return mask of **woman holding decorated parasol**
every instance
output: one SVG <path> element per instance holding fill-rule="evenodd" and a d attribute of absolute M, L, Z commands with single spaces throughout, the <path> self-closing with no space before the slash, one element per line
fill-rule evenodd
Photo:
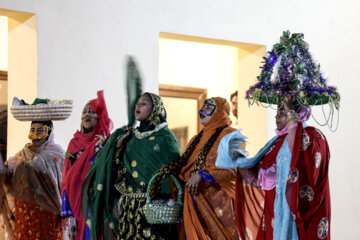
<path fill-rule="evenodd" d="M 332 111 L 339 108 L 340 97 L 335 87 L 327 86 L 326 81 L 320 72 L 320 66 L 314 63 L 308 50 L 308 46 L 303 40 L 303 34 L 291 34 L 287 31 L 283 35 L 280 42 L 274 45 L 274 49 L 267 55 L 261 74 L 258 78 L 259 82 L 250 88 L 246 95 L 250 103 L 277 104 L 277 113 L 275 118 L 277 136 L 272 139 L 252 158 L 246 158 L 237 152 L 237 146 L 240 142 L 236 133 L 230 135 L 221 143 L 223 146 L 216 161 L 217 167 L 228 168 L 239 167 L 242 176 L 250 185 L 262 188 L 265 192 L 264 202 L 261 206 L 263 210 L 262 215 L 253 215 L 254 218 L 260 218 L 257 236 L 251 236 L 255 239 L 274 239 L 278 240 L 295 239 L 330 239 L 330 221 L 331 213 L 328 171 L 330 155 L 328 143 L 323 133 L 320 130 L 305 124 L 311 115 L 310 105 L 330 104 Z M 241 216 L 246 209 L 246 200 L 242 206 L 238 206 L 237 218 L 239 231 L 243 239 L 245 235 L 246 223 Z M 330 117 L 326 117 L 326 123 L 330 123 Z M 334 112 L 330 112 L 331 117 Z"/>

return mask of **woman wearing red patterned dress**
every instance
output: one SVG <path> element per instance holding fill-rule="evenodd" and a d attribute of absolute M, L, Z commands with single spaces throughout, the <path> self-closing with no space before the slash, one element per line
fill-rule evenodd
<path fill-rule="evenodd" d="M 288 240 L 298 239 L 302 240 L 311 239 L 330 239 L 330 220 L 331 214 L 328 172 L 330 153 L 326 138 L 318 129 L 306 125 L 305 121 L 311 116 L 311 109 L 307 107 L 293 107 L 293 99 L 286 97 L 282 105 L 278 106 L 277 114 L 275 118 L 277 127 L 276 131 L 277 136 L 270 140 L 260 152 L 252 159 L 245 158 L 234 152 L 234 160 L 227 161 L 223 158 L 217 158 L 217 166 L 226 168 L 233 167 L 239 167 L 242 176 L 250 185 L 259 187 L 265 190 L 265 196 L 261 221 L 256 239 L 261 240 L 265 239 Z M 239 230 L 247 223 L 241 221 L 241 216 L 238 220 Z M 229 151 L 232 152 L 231 144 L 233 136 L 229 136 Z M 242 215 L 238 210 L 237 214 Z"/>
<path fill-rule="evenodd" d="M 275 44 L 272 50 L 267 53 L 261 73 L 257 78 L 257 82 L 245 93 L 250 104 L 257 103 L 265 103 L 265 107 L 273 104 L 277 104 L 276 125 L 276 132 L 277 136 L 272 139 L 252 158 L 245 158 L 236 153 L 239 139 L 235 134 L 224 140 L 224 146 L 216 161 L 217 167 L 228 168 L 238 167 L 243 178 L 253 186 L 261 187 L 265 192 L 265 201 L 261 207 L 263 213 L 251 216 L 261 218 L 256 239 L 294 240 L 321 239 L 330 239 L 331 208 L 330 203 L 329 176 L 328 176 L 330 156 L 329 146 L 325 137 L 319 130 L 306 124 L 311 115 L 311 106 L 329 104 L 330 108 L 328 117 L 323 110 L 326 123 L 331 130 L 336 130 L 332 124 L 334 112 L 340 108 L 340 95 L 335 86 L 328 86 L 318 63 L 313 60 L 309 50 L 309 44 L 303 40 L 304 36 L 301 32 L 290 34 L 290 31 L 284 31 L 279 42 Z M 242 218 L 246 206 L 238 204 L 237 214 L 238 227 L 243 240 L 246 223 Z M 228 152 L 233 153 L 230 158 Z"/>

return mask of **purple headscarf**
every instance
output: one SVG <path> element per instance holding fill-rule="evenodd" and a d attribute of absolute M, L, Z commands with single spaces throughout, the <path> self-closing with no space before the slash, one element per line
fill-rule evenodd
<path fill-rule="evenodd" d="M 295 111 L 299 121 L 301 122 L 305 122 L 310 118 L 311 114 L 311 109 L 310 107 L 302 106 L 296 106 L 295 109 Z M 288 126 L 286 125 L 282 130 L 278 130 L 276 129 L 275 131 L 278 136 L 285 134 L 288 132 Z"/>

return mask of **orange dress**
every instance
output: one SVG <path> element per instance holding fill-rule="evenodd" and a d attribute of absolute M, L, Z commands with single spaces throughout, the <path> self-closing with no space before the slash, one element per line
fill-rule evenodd
<path fill-rule="evenodd" d="M 15 219 L 14 240 L 62 240 L 62 232 L 60 226 L 60 220 L 59 216 L 45 210 L 41 207 L 37 205 L 22 201 L 15 198 Z"/>
<path fill-rule="evenodd" d="M 222 239 L 226 240 L 239 239 L 235 216 L 235 191 L 236 169 L 226 170 L 215 167 L 218 146 L 223 136 L 235 130 L 236 129 L 230 127 L 231 121 L 229 117 L 230 109 L 229 105 L 224 98 L 215 97 L 216 111 L 212 118 L 205 126 L 203 130 L 203 135 L 186 163 L 182 166 L 180 176 L 179 176 L 184 182 L 188 181 L 194 172 L 195 166 L 199 160 L 198 156 L 211 137 L 219 128 L 223 128 L 209 151 L 202 169 L 208 171 L 216 181 L 212 183 L 200 183 L 196 195 L 190 195 L 185 186 L 184 193 L 184 223 L 186 238 L 193 240 Z M 192 143 L 195 137 L 189 142 Z"/>

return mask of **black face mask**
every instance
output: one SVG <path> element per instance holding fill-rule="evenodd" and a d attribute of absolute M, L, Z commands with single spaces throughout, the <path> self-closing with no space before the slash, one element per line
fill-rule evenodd
<path fill-rule="evenodd" d="M 212 103 L 209 101 L 205 101 L 204 105 L 203 106 L 199 112 L 200 117 L 202 116 L 200 115 L 207 116 L 212 116 L 214 113 L 216 109 L 216 105 Z"/>

